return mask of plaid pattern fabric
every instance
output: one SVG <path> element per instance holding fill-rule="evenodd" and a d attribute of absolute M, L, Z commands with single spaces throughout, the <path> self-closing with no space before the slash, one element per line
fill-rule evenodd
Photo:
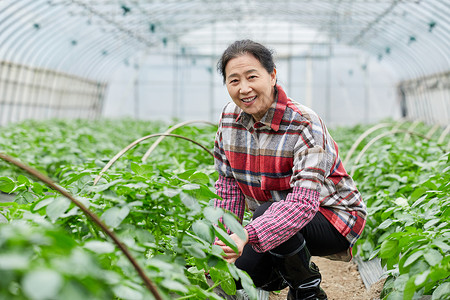
<path fill-rule="evenodd" d="M 222 199 L 215 199 L 215 206 L 223 208 L 234 213 L 242 220 L 246 204 L 252 212 L 262 203 L 269 201 L 276 202 L 260 217 L 247 224 L 246 228 L 249 233 L 249 241 L 257 251 L 263 252 L 272 249 L 290 238 L 310 221 L 318 210 L 347 238 L 352 247 L 359 237 L 365 224 L 366 208 L 352 179 L 346 172 L 338 154 L 338 148 L 322 121 L 312 110 L 287 98 L 281 87 L 277 86 L 279 96 L 259 122 L 255 122 L 251 115 L 243 112 L 232 102 L 226 105 L 222 113 L 216 138 L 214 151 L 216 168 L 220 176 L 216 184 L 216 192 Z"/>

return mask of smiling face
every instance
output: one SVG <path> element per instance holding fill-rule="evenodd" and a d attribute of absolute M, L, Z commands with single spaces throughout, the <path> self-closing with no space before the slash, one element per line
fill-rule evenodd
<path fill-rule="evenodd" d="M 225 68 L 226 79 L 225 79 L 228 92 L 234 103 L 245 112 L 252 115 L 257 122 L 263 117 L 274 101 L 274 87 L 276 83 L 276 68 L 269 74 L 257 58 L 250 54 L 246 54 L 230 59 Z"/>

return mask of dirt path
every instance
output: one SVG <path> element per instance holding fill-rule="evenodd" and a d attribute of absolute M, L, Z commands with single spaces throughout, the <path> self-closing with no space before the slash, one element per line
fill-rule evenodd
<path fill-rule="evenodd" d="M 381 282 L 373 285 L 370 290 L 366 289 L 358 271 L 356 263 L 352 262 L 343 262 L 333 261 L 319 257 L 313 257 L 312 259 L 319 268 L 322 275 L 322 282 L 321 286 L 327 294 L 329 300 L 371 300 L 378 299 L 381 291 L 382 284 Z M 287 295 L 288 289 L 284 289 L 280 294 L 271 293 L 269 300 L 285 300 Z"/>

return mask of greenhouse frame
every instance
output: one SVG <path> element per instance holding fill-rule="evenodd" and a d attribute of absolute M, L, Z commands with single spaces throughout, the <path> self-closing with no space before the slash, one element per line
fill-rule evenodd
<path fill-rule="evenodd" d="M 276 66 L 276 82 L 293 102 L 318 114 L 326 142 L 331 139 L 336 152 L 338 162 L 326 176 L 338 171 L 354 180 L 367 212 L 361 236 L 346 256 L 312 255 L 322 274 L 323 286 L 330 299 L 450 299 L 450 45 L 450 0 L 235 0 L 0 0 L 0 299 L 249 299 L 258 300 L 309 299 L 292 285 L 269 291 L 255 285 L 250 276 L 226 259 L 217 243 L 241 254 L 230 234 L 248 234 L 244 227 L 253 221 L 242 179 L 234 179 L 245 197 L 244 216 L 217 207 L 224 163 L 218 150 L 228 153 L 239 150 L 222 149 L 221 130 L 227 104 L 234 101 L 218 66 L 222 54 L 234 41 L 253 40 L 270 49 Z M 246 157 L 245 178 L 279 175 L 262 162 L 257 176 L 249 166 L 252 157 L 286 155 L 280 147 Z M 264 190 L 259 179 L 251 183 Z M 288 282 L 280 270 L 277 276 Z M 321 132 L 315 127 L 314 138 Z"/>

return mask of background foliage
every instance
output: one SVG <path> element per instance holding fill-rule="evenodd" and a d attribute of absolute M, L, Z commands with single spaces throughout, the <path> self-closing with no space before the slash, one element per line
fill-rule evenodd
<path fill-rule="evenodd" d="M 0 151 L 13 156 L 46 174 L 68 190 L 106 223 L 132 252 L 165 299 L 219 299 L 205 280 L 204 271 L 208 271 L 214 282 L 231 294 L 236 291 L 234 280 L 240 278 L 251 298 L 256 299 L 256 293 L 247 275 L 221 259 L 220 248 L 211 245 L 216 236 L 232 246 L 223 226 L 215 226 L 221 216 L 236 233 L 242 229 L 234 217 L 210 206 L 210 202 L 215 196 L 213 186 L 217 176 L 214 170 L 212 157 L 198 146 L 184 140 L 167 137 L 145 163 L 140 160 L 154 140 L 148 140 L 129 151 L 112 166 L 94 187 L 93 180 L 109 160 L 121 149 L 140 137 L 165 131 L 169 125 L 129 120 L 75 121 L 54 120 L 45 122 L 27 121 L 0 129 Z M 368 207 L 369 215 L 364 233 L 354 250 L 365 259 L 380 257 L 388 275 L 383 294 L 384 299 L 416 299 L 425 294 L 432 295 L 432 299 L 447 299 L 450 295 L 449 221 L 450 207 L 450 164 L 447 139 L 440 145 L 436 142 L 440 133 L 422 124 L 394 123 L 364 138 L 346 167 L 348 172 L 354 171 L 354 178 Z M 66 297 L 70 299 L 151 299 L 152 295 L 144 288 L 134 269 L 109 239 L 69 201 L 21 171 L 0 160 L 0 196 L 13 195 L 0 203 L 0 299 L 46 299 Z M 357 126 L 349 128 L 337 128 L 331 131 L 344 158 L 355 141 L 369 126 Z M 194 139 L 212 150 L 216 128 L 212 126 L 186 126 L 172 132 Z M 414 132 L 429 136 L 429 140 L 414 135 L 390 134 L 372 145 L 358 162 L 355 157 L 372 138 L 393 128 L 410 129 L 414 126 Z"/>

